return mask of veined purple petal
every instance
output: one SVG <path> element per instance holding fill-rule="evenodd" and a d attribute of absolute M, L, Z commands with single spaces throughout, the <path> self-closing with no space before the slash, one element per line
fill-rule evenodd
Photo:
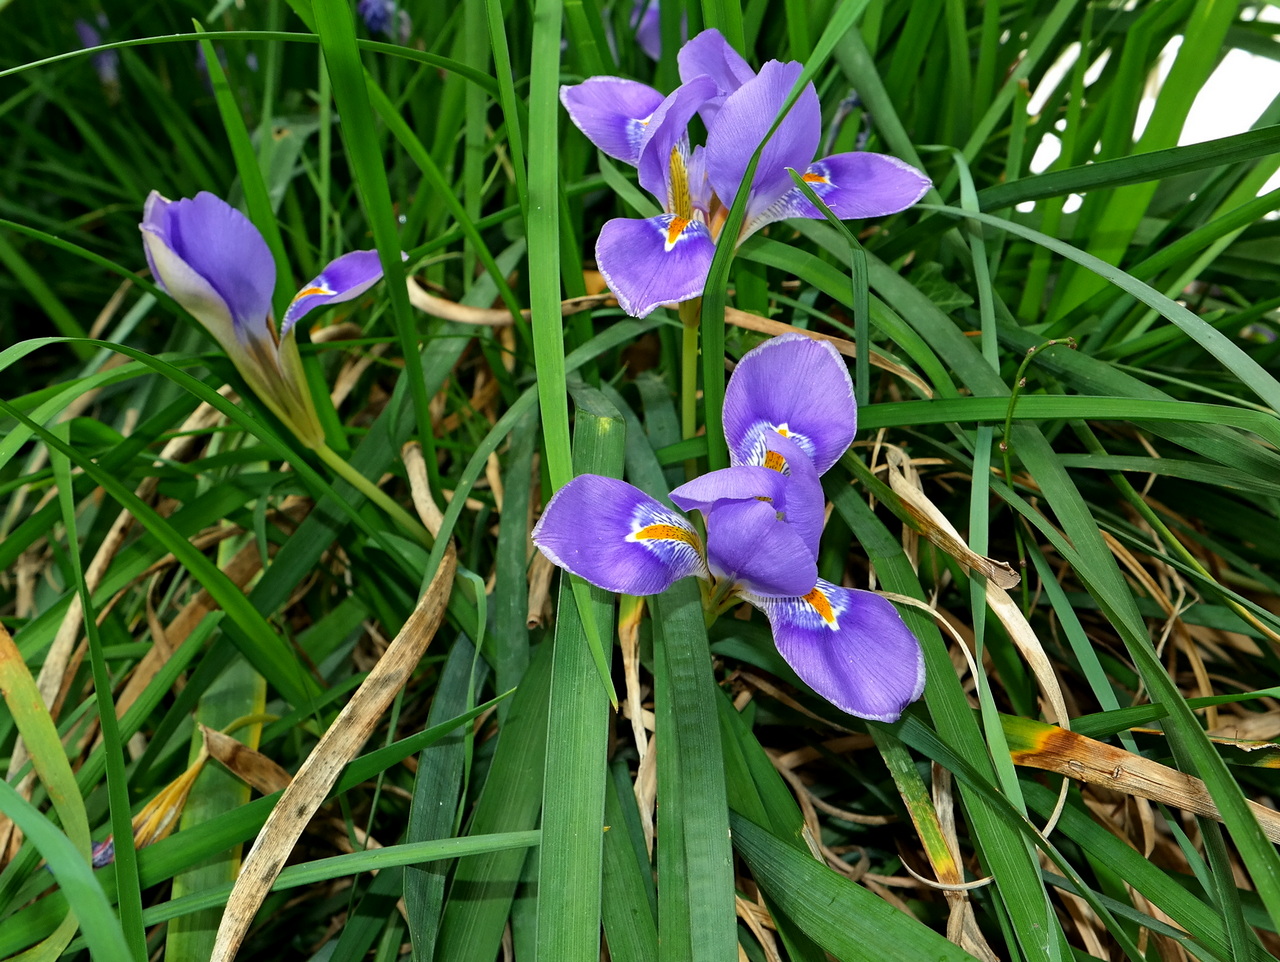
<path fill-rule="evenodd" d="M 678 193 L 685 198 L 690 197 L 687 173 L 680 174 L 683 183 L 673 183 L 671 154 L 673 150 L 679 151 L 681 164 L 684 165 L 688 154 L 687 141 L 688 124 L 698 109 L 715 91 L 714 81 L 707 77 L 697 77 L 679 87 L 665 98 L 649 118 L 638 161 L 639 184 L 663 202 L 666 212 L 677 212 L 679 202 Z"/>
<path fill-rule="evenodd" d="M 579 475 L 558 491 L 547 505 L 532 533 L 532 541 L 555 564 L 606 590 L 635 595 L 649 595 L 661 592 L 677 580 L 691 575 L 707 577 L 700 539 L 688 521 L 627 482 L 595 475 Z"/>
<path fill-rule="evenodd" d="M 575 85 L 565 85 L 560 88 L 560 98 L 572 121 L 592 143 L 609 156 L 635 166 L 639 161 L 641 149 L 645 141 L 650 117 L 664 101 L 663 95 L 651 87 L 631 80 L 608 76 L 597 76 Z"/>
<path fill-rule="evenodd" d="M 793 596 L 806 594 L 817 581 L 816 556 L 796 530 L 779 517 L 774 505 L 763 501 L 719 501 L 707 515 L 707 557 L 712 574 L 741 586 L 744 591 L 757 596 Z"/>
<path fill-rule="evenodd" d="M 618 218 L 605 223 L 597 242 L 596 251 L 597 265 L 610 289 L 618 299 L 620 306 L 631 316 L 644 317 L 662 304 L 687 300 L 701 295 L 716 247 L 705 224 L 698 220 L 685 220 L 670 213 L 645 220 Z"/>
<path fill-rule="evenodd" d="M 732 464 L 763 464 L 771 434 L 789 438 L 812 458 L 818 474 L 825 473 L 847 449 L 856 431 L 856 409 L 851 378 L 842 359 L 831 344 L 794 332 L 766 341 L 743 356 L 726 387 L 723 421 Z"/>
<path fill-rule="evenodd" d="M 718 30 L 708 28 L 684 44 L 677 56 L 681 81 L 686 82 L 700 75 L 710 76 L 717 84 L 716 95 L 701 107 L 700 114 L 709 128 L 713 123 L 725 98 L 757 75 L 748 64 L 729 44 Z"/>
<path fill-rule="evenodd" d="M 746 597 L 768 617 L 779 653 L 814 691 L 841 710 L 855 716 L 885 722 L 896 721 L 905 707 L 921 695 L 925 684 L 924 662 L 920 644 L 889 601 L 872 592 L 843 588 L 819 579 L 814 589 L 801 596 L 786 598 Z"/>
<path fill-rule="evenodd" d="M 281 338 L 287 336 L 295 324 L 311 311 L 327 304 L 350 300 L 365 292 L 380 280 L 383 273 L 377 250 L 351 252 L 341 256 L 327 265 L 319 275 L 300 290 L 287 309 L 281 327 Z"/>
<path fill-rule="evenodd" d="M 172 202 L 153 191 L 148 197 L 141 226 L 148 260 L 158 283 L 191 313 L 201 316 L 200 310 L 223 309 L 229 313 L 239 338 L 255 337 L 270 311 L 276 273 L 272 255 L 263 238 L 247 217 L 211 193 L 201 192 L 194 198 Z"/>
<path fill-rule="evenodd" d="M 928 177 L 914 167 L 894 157 L 869 152 L 854 152 L 834 155 L 811 164 L 802 177 L 839 219 L 856 219 L 884 216 L 902 211 L 918 201 L 932 185 Z M 792 217 L 821 219 L 825 216 L 794 186 L 788 193 L 744 228 L 743 238 L 769 223 Z"/>
<path fill-rule="evenodd" d="M 711 184 L 726 207 L 732 206 L 752 155 L 766 134 L 803 69 L 801 63 L 770 61 L 763 65 L 758 76 L 745 83 L 726 99 L 708 132 L 707 145 L 707 169 Z M 811 82 L 805 88 L 764 149 L 752 181 L 744 224 L 749 224 L 794 186 L 785 168 L 806 169 L 817 149 L 821 134 L 820 108 L 815 90 Z"/>

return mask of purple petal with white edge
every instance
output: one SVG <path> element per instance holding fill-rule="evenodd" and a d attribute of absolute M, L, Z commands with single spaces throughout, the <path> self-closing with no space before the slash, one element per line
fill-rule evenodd
<path fill-rule="evenodd" d="M 686 166 L 688 125 L 697 110 L 715 91 L 714 81 L 707 77 L 698 77 L 680 86 L 665 98 L 649 118 L 637 165 L 639 184 L 663 202 L 665 211 L 676 212 L 679 200 L 676 194 L 689 198 L 688 172 L 681 173 L 679 179 L 683 183 L 673 183 L 671 154 L 673 150 L 679 151 L 682 168 Z"/>
<path fill-rule="evenodd" d="M 720 501 L 707 515 L 707 557 L 712 572 L 718 577 L 740 585 L 745 591 L 757 596 L 793 596 L 806 594 L 817 581 L 816 556 L 795 529 L 779 517 L 774 505 L 763 501 Z"/>
<path fill-rule="evenodd" d="M 572 121 L 593 144 L 609 156 L 634 166 L 638 163 L 641 149 L 646 138 L 648 120 L 664 99 L 662 94 L 647 85 L 617 77 L 598 76 L 575 85 L 565 85 L 560 88 L 560 98 Z"/>
<path fill-rule="evenodd" d="M 726 388 L 723 421 L 732 464 L 762 464 L 768 449 L 768 437 L 779 434 L 790 439 L 813 459 L 818 475 L 825 473 L 847 449 L 856 431 L 856 408 L 852 382 L 845 363 L 830 343 L 793 332 L 768 340 L 742 356 Z"/>
<path fill-rule="evenodd" d="M 697 220 L 687 221 L 670 213 L 645 220 L 619 218 L 607 222 L 602 229 L 596 245 L 597 266 L 625 313 L 641 319 L 662 304 L 689 300 L 702 294 L 716 246 L 705 224 Z"/>
<path fill-rule="evenodd" d="M 211 193 L 201 192 L 194 198 L 172 202 L 153 191 L 147 199 L 141 226 L 150 266 L 161 286 L 193 314 L 208 307 L 211 288 L 231 316 L 238 338 L 255 337 L 270 311 L 276 275 L 273 257 L 259 231 L 244 215 Z"/>
<path fill-rule="evenodd" d="M 707 169 L 711 184 L 726 207 L 731 207 L 752 156 L 769 129 L 803 69 L 799 62 L 768 61 L 755 78 L 745 83 L 725 100 L 713 124 L 708 127 L 707 150 Z M 805 88 L 762 152 L 751 186 L 744 224 L 749 224 L 795 186 L 785 168 L 805 169 L 813 159 L 821 136 L 820 106 L 811 82 Z"/>
<path fill-rule="evenodd" d="M 281 338 L 287 336 L 295 324 L 311 311 L 324 305 L 350 300 L 364 293 L 381 279 L 383 271 L 377 250 L 352 251 L 336 259 L 326 266 L 321 273 L 300 290 L 287 309 L 281 327 Z M 407 255 L 402 253 L 402 259 L 407 259 Z"/>
<path fill-rule="evenodd" d="M 717 29 L 707 29 L 683 45 L 677 56 L 681 81 L 686 82 L 700 75 L 708 75 L 717 83 L 716 95 L 701 107 L 700 114 L 708 127 L 713 123 L 725 98 L 756 76 L 749 64 L 733 49 Z"/>
<path fill-rule="evenodd" d="M 815 588 L 803 596 L 788 598 L 745 597 L 768 616 L 779 653 L 811 689 L 842 711 L 858 717 L 885 722 L 896 721 L 906 706 L 921 696 L 925 683 L 924 659 L 918 641 L 890 602 L 873 592 L 843 588 L 819 579 Z"/>
<path fill-rule="evenodd" d="M 932 185 L 930 179 L 914 167 L 892 156 L 863 152 L 836 154 L 814 163 L 801 176 L 838 218 L 847 220 L 884 216 L 902 211 L 920 200 Z M 769 223 L 792 217 L 823 219 L 824 215 L 796 186 L 743 230 L 744 238 Z"/>
<path fill-rule="evenodd" d="M 551 562 L 606 590 L 634 595 L 649 595 L 661 592 L 677 580 L 690 576 L 708 577 L 699 537 L 688 521 L 627 482 L 595 475 L 579 475 L 558 491 L 547 505 L 531 536 L 534 543 Z"/>

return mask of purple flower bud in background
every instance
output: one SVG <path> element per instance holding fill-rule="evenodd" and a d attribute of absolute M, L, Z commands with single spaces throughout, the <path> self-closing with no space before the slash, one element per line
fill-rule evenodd
<path fill-rule="evenodd" d="M 359 0 L 356 9 L 370 33 L 379 33 L 402 44 L 407 43 L 412 31 L 412 21 L 398 0 Z"/>
<path fill-rule="evenodd" d="M 637 43 L 643 52 L 651 59 L 656 61 L 661 58 L 660 0 L 635 0 L 630 17 L 630 25 L 634 32 Z M 688 23 L 687 14 L 682 14 L 680 32 L 682 42 L 687 39 Z"/>
<path fill-rule="evenodd" d="M 91 61 L 102 85 L 112 98 L 118 96 L 119 86 L 119 53 L 113 49 L 92 56 Z M 74 24 L 81 46 L 85 48 L 97 47 L 103 43 L 102 31 L 108 30 L 110 26 L 109 21 L 104 12 L 96 15 L 96 26 L 85 19 L 77 19 Z"/>
<path fill-rule="evenodd" d="M 209 192 L 200 192 L 195 198 L 170 201 L 154 191 L 148 197 L 141 226 L 147 259 L 157 283 L 216 338 L 250 387 L 303 444 L 316 449 L 325 441 L 302 367 L 294 332 L 296 323 L 316 307 L 357 298 L 381 279 L 382 269 L 376 251 L 356 251 L 335 259 L 296 295 L 288 309 L 278 335 L 269 317 L 277 272 L 271 252 L 261 234 L 243 214 Z"/>
<path fill-rule="evenodd" d="M 804 68 L 799 62 L 768 61 L 757 74 L 716 30 L 707 30 L 683 45 L 678 57 L 682 85 L 666 97 L 644 84 L 613 77 L 597 77 L 561 88 L 561 100 L 574 123 L 603 153 L 637 167 L 640 184 L 661 202 L 664 213 L 648 219 L 617 218 L 606 223 L 597 241 L 596 258 L 601 273 L 626 313 L 642 318 L 661 304 L 688 300 L 701 295 L 720 234 L 739 190 L 748 191 L 745 217 L 735 246 L 769 223 L 795 217 L 819 219 L 825 217 L 793 182 L 787 168 L 794 169 L 836 215 L 847 220 L 882 216 L 903 210 L 919 200 L 932 184 L 924 174 L 894 157 L 866 152 L 841 153 L 814 161 L 822 131 L 821 113 L 814 85 L 809 83 L 764 148 L 750 184 L 743 184 L 748 164 Z M 688 124 L 696 112 L 707 127 L 706 146 L 689 147 Z"/>
<path fill-rule="evenodd" d="M 715 582 L 714 599 L 743 599 L 766 614 L 780 654 L 813 690 L 849 715 L 891 722 L 924 691 L 924 665 L 919 643 L 890 602 L 875 593 L 841 587 L 818 578 L 817 556 L 826 503 L 818 477 L 836 462 L 851 443 L 856 429 L 856 406 L 849 372 L 831 344 L 791 333 L 766 342 L 743 356 L 726 389 L 724 424 L 733 466 L 685 483 L 670 494 L 681 509 L 702 511 L 706 522 L 706 544 L 685 518 L 625 481 L 582 474 L 560 489 L 547 505 L 531 537 L 550 561 L 604 589 L 634 595 L 656 594 L 688 575 Z"/>

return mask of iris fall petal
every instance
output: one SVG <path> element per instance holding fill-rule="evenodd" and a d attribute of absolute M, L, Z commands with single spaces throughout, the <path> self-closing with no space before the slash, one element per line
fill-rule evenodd
<path fill-rule="evenodd" d="M 592 143 L 609 156 L 635 166 L 638 162 L 645 139 L 648 119 L 664 100 L 663 95 L 647 85 L 617 77 L 601 76 L 590 78 L 580 84 L 561 86 L 560 98 L 572 121 Z"/>
<path fill-rule="evenodd" d="M 606 590 L 635 595 L 648 595 L 661 592 L 677 580 L 692 575 L 706 577 L 699 537 L 688 521 L 632 485 L 619 480 L 593 475 L 582 475 L 569 482 L 550 500 L 532 534 L 532 540 L 553 563 Z"/>
<path fill-rule="evenodd" d="M 851 715 L 884 722 L 895 722 L 907 705 L 922 695 L 925 679 L 923 655 L 918 642 L 890 602 L 873 592 L 846 589 L 819 579 L 815 588 L 804 596 L 785 598 L 746 597 L 767 615 L 778 650 L 802 680 L 827 701 Z"/>
<path fill-rule="evenodd" d="M 295 324 L 311 311 L 328 304 L 350 300 L 364 293 L 381 279 L 383 272 L 377 250 L 351 252 L 336 259 L 326 266 L 322 272 L 299 291 L 286 311 L 281 329 L 281 338 L 287 336 Z"/>
<path fill-rule="evenodd" d="M 834 155 L 811 164 L 803 175 L 805 181 L 839 219 L 857 219 L 883 216 L 899 212 L 919 201 L 932 185 L 928 177 L 912 166 L 891 156 L 867 152 L 854 152 Z M 825 215 L 796 187 L 766 213 L 772 221 L 792 217 L 822 219 Z M 762 219 L 750 227 L 757 229 L 770 221 Z"/>
<path fill-rule="evenodd" d="M 644 220 L 618 218 L 605 223 L 597 242 L 596 251 L 597 266 L 625 312 L 634 317 L 645 317 L 661 304 L 687 300 L 702 294 L 716 247 L 705 224 L 698 220 L 686 220 L 671 213 Z"/>

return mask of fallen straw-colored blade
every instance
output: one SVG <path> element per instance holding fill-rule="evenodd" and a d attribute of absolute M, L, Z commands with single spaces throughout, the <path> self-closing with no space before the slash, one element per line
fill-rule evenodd
<path fill-rule="evenodd" d="M 431 582 L 399 634 L 307 758 L 276 805 L 247 856 L 220 923 L 210 962 L 227 962 L 234 958 L 257 912 L 297 840 L 342 771 L 372 733 L 385 710 L 408 679 L 440 625 L 446 607 L 456 568 L 456 555 L 451 545 Z"/>
<path fill-rule="evenodd" d="M 1051 725 L 1020 717 L 1002 716 L 1002 724 L 1015 764 L 1056 772 L 1086 783 L 1103 786 L 1114 791 L 1157 801 L 1223 822 L 1218 808 L 1202 780 L 1141 756 Z M 1248 805 L 1270 841 L 1280 843 L 1280 814 L 1249 800 Z"/>

